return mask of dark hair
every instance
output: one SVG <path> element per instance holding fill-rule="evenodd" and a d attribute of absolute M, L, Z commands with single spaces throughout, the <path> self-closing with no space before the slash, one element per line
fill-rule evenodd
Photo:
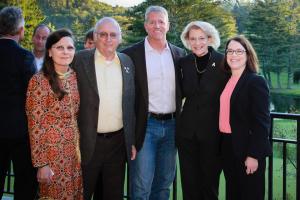
<path fill-rule="evenodd" d="M 94 28 L 92 28 L 89 30 L 88 31 L 85 36 L 85 41 L 84 41 L 85 43 L 88 39 L 93 40 L 95 40 L 93 38 Z"/>
<path fill-rule="evenodd" d="M 66 37 L 70 37 L 74 40 L 72 32 L 68 29 L 59 29 L 59 30 L 52 32 L 48 37 L 45 45 L 46 49 L 44 60 L 42 68 L 42 71 L 46 77 L 49 81 L 49 83 L 54 93 L 58 96 L 59 100 L 61 100 L 67 92 L 65 91 L 60 87 L 59 80 L 57 73 L 55 71 L 53 59 L 49 56 L 49 51 L 55 43 L 56 44 L 61 38 Z"/>
<path fill-rule="evenodd" d="M 0 12 L 0 36 L 11 35 L 13 36 L 18 34 L 19 31 L 22 26 L 24 26 L 24 20 L 23 16 L 22 11 L 20 8 L 11 6 L 12 7 L 7 7 L 3 8 Z"/>
<path fill-rule="evenodd" d="M 39 28 L 40 28 L 44 27 L 48 29 L 50 33 L 52 32 L 51 28 L 48 26 L 44 24 L 41 24 L 37 25 L 34 29 L 32 36 L 34 36 Z"/>
<path fill-rule="evenodd" d="M 257 55 L 252 45 L 248 39 L 244 36 L 242 35 L 238 35 L 228 40 L 225 47 L 225 53 L 224 64 L 224 68 L 226 71 L 230 71 L 230 68 L 227 62 L 227 54 L 226 52 L 228 48 L 228 46 L 231 41 L 235 41 L 239 43 L 245 48 L 246 52 L 247 59 L 246 64 L 246 68 L 253 72 L 258 73 L 259 69 L 259 64 L 258 60 Z"/>

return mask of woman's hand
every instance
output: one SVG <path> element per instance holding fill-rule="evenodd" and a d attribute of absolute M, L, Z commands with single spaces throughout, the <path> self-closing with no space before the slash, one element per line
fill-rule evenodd
<path fill-rule="evenodd" d="M 258 168 L 258 160 L 254 158 L 248 156 L 245 161 L 246 171 L 247 175 L 255 173 Z"/>
<path fill-rule="evenodd" d="M 47 184 L 51 183 L 52 179 L 52 178 L 54 174 L 50 167 L 48 165 L 38 168 L 37 177 L 38 182 L 41 183 L 47 183 Z"/>

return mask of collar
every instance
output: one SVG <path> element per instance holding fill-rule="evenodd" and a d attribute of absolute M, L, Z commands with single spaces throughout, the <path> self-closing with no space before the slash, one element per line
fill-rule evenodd
<path fill-rule="evenodd" d="M 114 63 L 119 65 L 120 63 L 120 61 L 118 57 L 116 51 L 113 59 L 114 60 L 109 61 L 105 59 L 105 58 L 96 47 L 95 54 L 95 58 L 97 58 L 102 62 L 108 64 Z"/>
<path fill-rule="evenodd" d="M 145 40 L 144 44 L 145 42 L 145 51 L 151 52 L 158 51 L 154 49 L 150 44 L 148 40 L 148 37 L 146 37 Z M 166 46 L 163 51 L 170 51 L 170 49 L 168 43 L 166 43 Z"/>

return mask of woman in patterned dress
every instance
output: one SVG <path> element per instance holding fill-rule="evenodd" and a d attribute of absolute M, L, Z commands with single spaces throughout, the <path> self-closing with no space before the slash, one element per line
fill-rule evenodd
<path fill-rule="evenodd" d="M 29 84 L 27 93 L 26 110 L 28 118 L 30 141 L 33 166 L 38 169 L 37 176 L 40 188 L 40 199 L 71 200 L 79 200 L 83 199 L 82 192 L 82 180 L 80 163 L 79 140 L 79 132 L 77 124 L 77 115 L 79 107 L 79 95 L 77 87 L 77 81 L 75 72 L 69 66 L 75 54 L 74 40 L 70 31 L 66 29 L 60 29 L 50 34 L 46 42 L 46 53 L 43 65 L 42 70 L 33 76 Z"/>

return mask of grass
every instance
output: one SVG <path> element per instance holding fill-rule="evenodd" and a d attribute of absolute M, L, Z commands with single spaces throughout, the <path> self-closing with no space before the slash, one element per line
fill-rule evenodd
<path fill-rule="evenodd" d="M 274 119 L 273 124 L 274 131 L 273 132 L 273 137 L 288 139 L 296 139 L 297 137 L 296 132 L 297 134 L 297 122 L 296 120 L 280 119 Z"/>
<path fill-rule="evenodd" d="M 286 72 L 282 72 L 280 75 L 281 89 L 278 88 L 277 80 L 277 76 L 275 73 L 271 73 L 271 80 L 273 88 L 272 90 L 271 88 L 271 93 L 276 94 L 278 94 L 292 96 L 300 97 L 300 84 L 294 84 L 292 81 L 291 88 L 292 89 L 287 89 L 287 86 L 288 76 Z"/>

